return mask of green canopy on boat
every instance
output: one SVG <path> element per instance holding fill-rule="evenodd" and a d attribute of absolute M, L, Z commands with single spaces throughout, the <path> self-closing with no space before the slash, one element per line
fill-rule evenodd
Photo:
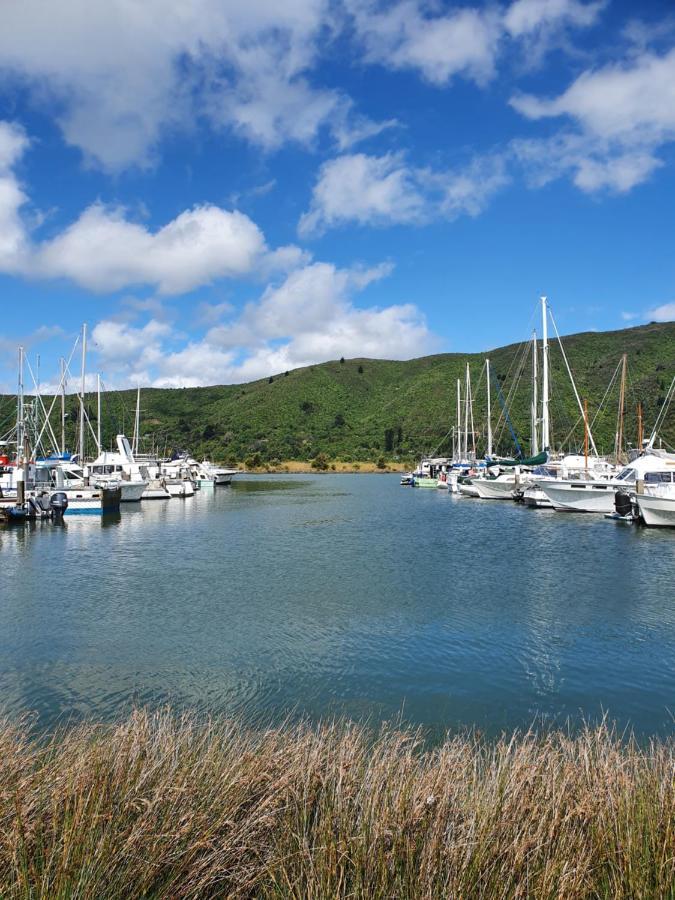
<path fill-rule="evenodd" d="M 543 451 L 535 456 L 518 459 L 491 459 L 488 463 L 489 466 L 496 465 L 504 467 L 527 466 L 536 466 L 545 464 L 548 460 L 548 452 Z"/>

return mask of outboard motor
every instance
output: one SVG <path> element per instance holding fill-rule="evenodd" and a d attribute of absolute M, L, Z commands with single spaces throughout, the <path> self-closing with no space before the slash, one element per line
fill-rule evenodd
<path fill-rule="evenodd" d="M 68 499 L 66 493 L 57 491 L 51 495 L 50 502 L 50 506 L 52 513 L 53 520 L 56 522 L 61 523 L 68 506 Z"/>
<path fill-rule="evenodd" d="M 622 489 L 620 489 L 615 492 L 615 509 L 617 514 L 622 517 L 628 517 L 632 515 L 632 501 L 629 493 Z"/>

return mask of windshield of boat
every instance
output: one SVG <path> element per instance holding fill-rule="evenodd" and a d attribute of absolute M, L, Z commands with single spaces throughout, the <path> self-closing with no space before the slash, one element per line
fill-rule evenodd
<path fill-rule="evenodd" d="M 636 474 L 636 470 L 630 467 L 626 467 L 618 474 L 616 480 L 621 481 L 634 481 Z"/>
<path fill-rule="evenodd" d="M 660 472 L 648 472 L 645 476 L 645 482 L 653 484 L 656 483 L 672 483 L 674 473 L 669 471 L 662 471 Z"/>

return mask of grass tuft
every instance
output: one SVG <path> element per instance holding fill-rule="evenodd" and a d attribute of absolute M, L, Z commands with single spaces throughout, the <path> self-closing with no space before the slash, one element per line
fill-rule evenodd
<path fill-rule="evenodd" d="M 230 720 L 201 723 L 191 717 L 139 711 L 117 726 L 81 725 L 41 742 L 30 738 L 27 724 L 0 723 L 0 894 L 3 898 L 142 897 L 201 898 L 209 897 L 380 898 L 437 897 L 648 898 L 673 896 L 675 877 L 675 746 L 666 740 L 641 746 L 603 725 L 572 736 L 563 732 L 521 734 L 491 742 L 472 735 L 450 736 L 438 748 L 426 748 L 421 732 L 384 728 L 378 733 L 350 724 L 298 725 L 256 732 Z"/>

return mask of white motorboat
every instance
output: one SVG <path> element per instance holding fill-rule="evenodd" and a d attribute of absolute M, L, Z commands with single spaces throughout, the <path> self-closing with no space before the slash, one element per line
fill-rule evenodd
<path fill-rule="evenodd" d="M 531 483 L 524 489 L 522 497 L 522 502 L 527 506 L 531 508 L 552 508 L 551 502 L 545 493 L 537 483 Z"/>
<path fill-rule="evenodd" d="M 571 454 L 558 459 L 549 459 L 546 465 L 535 468 L 532 473 L 533 481 L 522 492 L 522 503 L 531 508 L 552 508 L 553 504 L 542 487 L 542 482 L 557 483 L 561 480 L 588 480 L 601 481 L 619 473 L 619 469 L 601 458 L 586 459 L 583 455 Z"/>
<path fill-rule="evenodd" d="M 207 460 L 204 460 L 198 464 L 199 468 L 204 474 L 207 479 L 211 479 L 214 485 L 229 485 L 235 475 L 239 474 L 239 470 L 235 468 L 231 468 L 218 466 Z"/>
<path fill-rule="evenodd" d="M 648 494 L 636 496 L 636 501 L 640 514 L 646 525 L 651 526 L 675 527 L 675 494 L 671 497 Z"/>
<path fill-rule="evenodd" d="M 166 477 L 164 480 L 165 487 L 171 497 L 185 498 L 194 495 L 195 491 L 191 480 L 187 479 Z"/>
<path fill-rule="evenodd" d="M 148 477 L 142 473 L 140 465 L 135 461 L 128 439 L 124 435 L 118 434 L 116 438 L 117 451 L 103 451 L 92 463 L 85 467 L 85 475 L 101 484 L 112 482 L 119 482 L 121 489 L 121 502 L 137 502 L 141 500 L 148 485 Z"/>
<path fill-rule="evenodd" d="M 171 493 L 167 490 L 164 479 L 160 478 L 150 478 L 141 498 L 143 500 L 166 500 L 171 499 Z"/>
<path fill-rule="evenodd" d="M 645 524 L 649 526 L 675 527 L 675 468 L 671 471 L 664 471 L 650 472 L 645 475 L 644 492 L 635 494 L 635 504 Z"/>
<path fill-rule="evenodd" d="M 637 481 L 644 480 L 647 473 L 663 470 L 665 466 L 675 466 L 675 455 L 661 450 L 648 449 L 641 455 L 622 468 L 615 478 L 599 480 L 571 480 L 559 479 L 552 481 L 541 480 L 537 482 L 556 509 L 562 511 L 584 512 L 610 514 L 614 512 L 615 491 L 622 488 L 631 492 L 635 492 Z"/>
<path fill-rule="evenodd" d="M 487 477 L 474 479 L 471 484 L 476 489 L 478 498 L 494 500 L 513 499 L 515 490 L 523 489 L 531 483 L 531 477 L 529 473 L 514 471 L 500 474 L 495 478 Z"/>
<path fill-rule="evenodd" d="M 115 486 L 109 484 L 98 487 L 66 488 L 59 488 L 52 494 L 64 493 L 68 502 L 66 512 L 67 516 L 78 514 L 96 514 L 100 515 L 119 511 L 121 500 L 121 488 L 119 484 Z"/>
<path fill-rule="evenodd" d="M 475 486 L 473 481 L 458 481 L 457 488 L 458 486 L 458 493 L 464 496 L 473 497 L 480 497 L 477 489 Z"/>

